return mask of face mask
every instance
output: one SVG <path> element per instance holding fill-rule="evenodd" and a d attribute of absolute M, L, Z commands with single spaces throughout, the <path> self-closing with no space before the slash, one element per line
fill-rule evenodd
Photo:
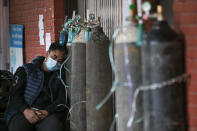
<path fill-rule="evenodd" d="M 53 58 L 48 57 L 47 61 L 45 63 L 46 66 L 49 71 L 54 71 L 60 69 L 61 65 L 58 63 L 56 63 L 58 62 L 52 59 Z"/>

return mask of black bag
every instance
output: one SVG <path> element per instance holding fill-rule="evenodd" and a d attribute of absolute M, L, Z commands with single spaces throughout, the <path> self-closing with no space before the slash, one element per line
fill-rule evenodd
<path fill-rule="evenodd" d="M 11 72 L 4 70 L 0 70 L 0 118 L 1 116 L 1 115 L 4 111 L 5 113 L 5 111 L 9 97 L 9 93 L 13 84 L 13 74 Z"/>

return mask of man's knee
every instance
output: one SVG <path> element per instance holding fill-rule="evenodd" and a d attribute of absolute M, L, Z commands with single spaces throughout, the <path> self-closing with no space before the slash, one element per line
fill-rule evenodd
<path fill-rule="evenodd" d="M 15 115 L 12 119 L 9 125 L 8 126 L 9 131 L 32 131 L 33 129 L 33 125 L 28 122 L 22 113 Z"/>
<path fill-rule="evenodd" d="M 36 127 L 37 131 L 55 131 L 53 130 L 58 131 L 62 131 L 62 122 L 55 116 L 57 115 L 51 115 L 47 117 L 41 121 L 37 124 L 36 123 Z"/>

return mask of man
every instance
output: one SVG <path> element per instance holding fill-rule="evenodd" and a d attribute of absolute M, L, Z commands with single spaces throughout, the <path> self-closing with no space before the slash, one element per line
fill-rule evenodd
<path fill-rule="evenodd" d="M 33 60 L 32 63 L 25 64 L 21 67 L 18 68 L 14 76 L 16 82 L 13 88 L 5 115 L 6 121 L 8 125 L 9 131 L 62 131 L 62 127 L 61 123 L 62 123 L 61 117 L 66 118 L 65 114 L 67 105 L 65 88 L 60 80 L 60 75 L 59 70 L 63 62 L 66 58 L 68 51 L 66 47 L 61 45 L 58 42 L 51 44 L 48 52 L 46 57 L 38 57 Z"/>

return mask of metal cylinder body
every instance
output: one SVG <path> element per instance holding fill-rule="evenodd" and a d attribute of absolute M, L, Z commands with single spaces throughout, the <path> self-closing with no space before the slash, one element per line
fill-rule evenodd
<path fill-rule="evenodd" d="M 150 85 L 154 83 L 160 83 L 164 82 L 181 75 L 184 73 L 184 68 L 183 59 L 184 57 L 183 52 L 183 48 L 182 44 L 178 39 L 177 34 L 172 30 L 170 28 L 166 22 L 162 21 L 156 21 L 153 25 L 151 31 L 147 36 L 142 46 L 142 59 L 143 83 L 145 86 Z M 164 87 L 160 89 L 154 89 L 144 92 L 144 131 L 186 131 L 186 120 L 185 111 L 186 107 L 185 102 L 185 83 L 175 83 Z"/>
<path fill-rule="evenodd" d="M 72 45 L 67 45 L 68 51 L 68 58 L 69 56 L 67 63 L 66 61 L 65 66 L 67 69 L 65 75 L 66 75 L 65 80 L 65 84 L 70 87 L 71 85 L 71 74 L 72 70 L 71 72 L 72 58 L 72 50 L 71 52 L 72 48 L 71 49 Z M 70 99 L 70 88 L 66 88 L 68 89 L 68 94 Z"/>
<path fill-rule="evenodd" d="M 135 91 L 140 85 L 142 81 L 141 80 L 141 48 L 136 46 L 136 38 L 137 30 L 135 26 L 128 25 L 128 26 L 125 32 L 120 32 L 116 39 L 114 50 L 114 55 L 115 67 L 117 72 L 116 74 L 118 78 L 118 85 L 116 89 L 116 111 L 118 114 L 117 130 L 120 131 L 128 131 L 127 124 L 129 120 L 131 113 L 131 105 L 133 98 L 133 94 Z M 143 105 L 142 100 L 142 94 L 140 93 L 137 100 L 136 104 L 137 108 L 136 106 L 137 111 L 135 113 L 135 118 L 132 127 L 128 130 L 137 131 L 142 131 L 143 129 L 143 121 L 141 121 L 143 115 L 142 114 L 143 110 L 142 105 Z M 126 59 L 125 52 L 125 47 L 128 52 L 129 68 L 130 72 L 127 72 L 125 63 Z M 132 90 L 128 85 L 123 85 L 125 84 L 123 83 L 128 83 L 127 76 L 128 75 L 132 76 L 131 77 L 132 85 Z"/>
<path fill-rule="evenodd" d="M 69 113 L 70 106 L 71 91 L 71 68 L 72 60 L 71 56 L 72 54 L 71 49 L 71 45 L 69 44 L 70 45 L 66 45 L 68 50 L 68 53 L 67 58 L 68 56 L 67 60 L 68 59 L 63 68 L 65 69 L 66 67 L 65 73 L 64 76 L 65 74 L 64 84 L 68 87 L 65 87 L 66 91 L 66 98 L 67 106 L 69 106 L 69 107 L 67 107 Z M 68 118 L 69 114 L 67 113 L 66 112 L 65 120 L 66 120 L 64 124 L 66 125 L 66 129 L 69 130 L 70 128 L 70 120 Z M 65 70 L 61 70 L 63 71 Z M 65 72 L 63 72 L 61 72 L 63 73 Z"/>
<path fill-rule="evenodd" d="M 97 111 L 96 108 L 97 104 L 98 104 L 102 101 L 109 91 L 111 87 L 112 83 L 112 73 L 109 59 L 108 50 L 109 45 L 110 41 L 109 40 L 105 35 L 101 27 L 95 27 L 92 31 L 91 36 L 87 43 L 86 52 L 86 83 L 87 89 L 86 93 L 87 97 L 87 105 L 86 103 L 87 111 L 87 131 L 109 131 L 113 118 L 113 109 L 112 98 L 109 99 L 107 103 L 103 105 L 101 109 Z"/>
<path fill-rule="evenodd" d="M 72 48 L 72 66 L 71 85 L 71 122 L 70 120 L 71 130 L 74 131 L 86 131 L 86 45 L 83 43 L 73 43 Z"/>

